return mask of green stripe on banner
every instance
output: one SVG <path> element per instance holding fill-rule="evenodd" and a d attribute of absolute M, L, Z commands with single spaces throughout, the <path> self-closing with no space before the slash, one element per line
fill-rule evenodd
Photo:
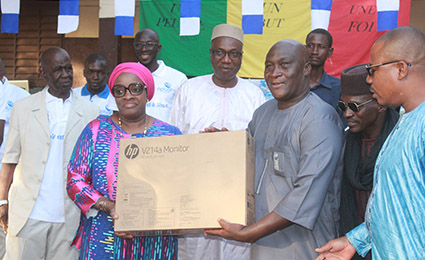
<path fill-rule="evenodd" d="M 140 0 L 140 29 L 146 28 L 150 28 L 154 30 L 159 34 L 160 42 L 162 48 L 158 56 L 159 59 L 164 60 L 167 65 L 179 70 L 189 76 L 195 76 L 208 74 L 213 72 L 211 67 L 209 54 L 210 42 L 212 31 L 216 24 L 226 23 L 227 9 L 227 0 L 201 0 L 200 34 L 196 36 L 179 36 L 180 24 L 180 0 Z"/>

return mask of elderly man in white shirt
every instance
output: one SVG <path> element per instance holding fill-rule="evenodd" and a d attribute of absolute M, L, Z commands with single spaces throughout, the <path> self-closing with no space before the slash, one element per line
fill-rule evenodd
<path fill-rule="evenodd" d="M 0 223 L 4 230 L 9 232 L 6 241 L 6 260 L 29 259 L 39 258 L 44 259 L 56 259 L 73 260 L 78 258 L 78 251 L 70 246 L 71 242 L 75 235 L 79 220 L 79 210 L 66 194 L 65 186 L 67 173 L 66 168 L 76 141 L 84 127 L 99 114 L 99 109 L 94 105 L 72 94 L 73 71 L 70 57 L 66 51 L 57 47 L 53 47 L 46 50 L 41 57 L 41 75 L 47 80 L 48 86 L 42 91 L 29 97 L 19 101 L 13 107 L 0 178 Z"/>

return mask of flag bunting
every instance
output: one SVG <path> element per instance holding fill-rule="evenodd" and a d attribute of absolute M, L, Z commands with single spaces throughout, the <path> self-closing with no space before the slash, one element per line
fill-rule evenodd
<path fill-rule="evenodd" d="M 4 33 L 18 33 L 19 31 L 19 18 L 20 0 L 1 0 L 1 8 L 2 12 L 1 21 L 1 32 Z"/>
<path fill-rule="evenodd" d="M 188 36 L 199 35 L 200 31 L 200 26 L 201 4 L 201 0 L 181 0 L 180 13 L 180 36 Z"/>
<path fill-rule="evenodd" d="M 132 36 L 134 33 L 134 25 L 135 5 L 135 1 L 133 0 L 115 0 L 115 35 L 128 35 Z"/>
<path fill-rule="evenodd" d="M 60 34 L 64 34 L 72 32 L 77 30 L 78 29 L 79 21 L 79 0 L 60 0 L 59 3 L 59 11 L 58 20 L 57 33 Z"/>
<path fill-rule="evenodd" d="M 400 6 L 400 4 L 399 0 L 377 0 L 376 4 L 377 6 L 377 30 L 380 31 L 391 30 L 397 27 L 398 25 L 398 14 Z"/>
<path fill-rule="evenodd" d="M 262 0 L 242 0 L 242 28 L 244 32 L 244 34 L 262 34 L 263 32 L 263 17 L 264 1 Z"/>
<path fill-rule="evenodd" d="M 311 30 L 318 28 L 328 29 L 330 19 L 330 15 L 332 6 L 332 0 L 311 0 Z"/>

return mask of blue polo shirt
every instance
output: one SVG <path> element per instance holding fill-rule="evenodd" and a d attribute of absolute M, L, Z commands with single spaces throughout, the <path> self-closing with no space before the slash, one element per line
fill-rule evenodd
<path fill-rule="evenodd" d="M 97 94 L 91 94 L 88 89 L 88 85 L 86 84 L 81 90 L 81 96 L 90 96 L 91 100 L 95 95 L 97 96 L 103 99 L 107 99 L 110 93 L 109 89 L 107 84 L 105 84 L 105 87 L 103 91 Z"/>
<path fill-rule="evenodd" d="M 337 103 L 340 99 L 341 95 L 341 81 L 340 79 L 330 75 L 323 71 L 322 77 L 318 85 L 317 85 L 310 89 L 314 93 L 327 103 L 339 111 L 337 107 Z"/>
<path fill-rule="evenodd" d="M 106 85 L 105 89 L 101 92 L 97 94 L 94 95 L 89 92 L 87 84 L 86 85 L 82 87 L 74 88 L 73 91 L 76 95 L 81 96 L 82 98 L 95 104 L 99 107 L 101 116 L 102 115 L 110 116 L 113 112 L 118 110 L 116 106 L 115 100 L 110 91 L 107 84 Z"/>
<path fill-rule="evenodd" d="M 332 76 L 328 74 L 323 70 L 322 77 L 318 85 L 315 85 L 312 89 L 311 87 L 311 91 L 317 95 L 324 101 L 330 105 L 335 108 L 343 123 L 344 127 L 348 126 L 346 120 L 344 117 L 342 111 L 338 108 L 337 104 L 341 97 L 341 81 L 339 78 Z"/>

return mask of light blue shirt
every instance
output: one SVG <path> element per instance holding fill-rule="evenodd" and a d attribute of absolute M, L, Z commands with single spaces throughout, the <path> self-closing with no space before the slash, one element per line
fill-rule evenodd
<path fill-rule="evenodd" d="M 376 161 L 373 190 L 369 199 L 365 217 L 365 222 L 345 235 L 360 255 L 365 256 L 371 248 L 373 259 L 425 259 L 425 134 L 425 102 L 413 110 L 403 115 L 384 144 Z"/>
<path fill-rule="evenodd" d="M 2 166 L 1 161 L 3 157 L 9 125 L 10 118 L 12 110 L 14 103 L 18 100 L 26 97 L 30 95 L 27 91 L 19 87 L 9 83 L 8 79 L 5 77 L 3 77 L 0 82 L 0 119 L 5 120 L 3 140 L 2 146 L 1 144 L 0 149 L 0 170 Z"/>

